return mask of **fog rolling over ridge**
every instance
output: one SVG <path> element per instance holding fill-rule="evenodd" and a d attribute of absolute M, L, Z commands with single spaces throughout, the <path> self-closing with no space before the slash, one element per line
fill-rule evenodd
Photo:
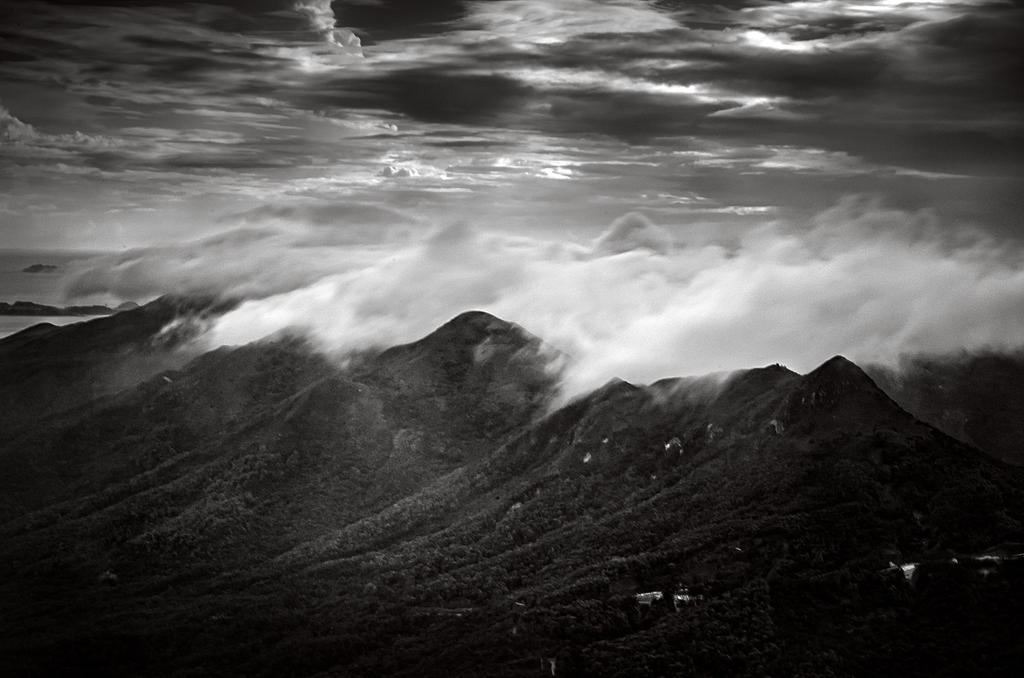
<path fill-rule="evenodd" d="M 162 298 L 145 306 L 70 327 L 39 326 L 0 341 L 0 401 L 9 415 L 0 445 L 0 607 L 18 612 L 0 617 L 0 673 L 62 676 L 69 669 L 103 675 L 534 676 L 541 661 L 562 676 L 647 676 L 880 675 L 934 676 L 947 666 L 1009 677 L 1020 669 L 1019 609 L 1024 597 L 1024 473 L 994 457 L 1018 448 L 1024 417 L 1021 356 L 919 364 L 898 374 L 900 388 L 886 393 L 857 365 L 837 355 L 803 375 L 776 364 L 711 379 L 666 379 L 647 386 L 616 380 L 562 406 L 540 337 L 479 310 L 460 314 L 414 342 L 360 354 L 341 366 L 293 334 L 210 351 L 183 362 L 180 350 L 207 319 L 232 310 L 211 300 Z M 910 413 L 923 403 L 940 422 L 937 429 Z M 988 391 L 1000 410 L 970 410 Z M 120 367 L 122 373 L 100 385 L 96 378 Z M 58 401 L 48 383 L 62 384 Z M 942 385 L 942 402 L 928 395 Z"/>
<path fill-rule="evenodd" d="M 1015 0 L 313 0 L 6 0 L 0 37 L 0 306 L 15 333 L 0 340 L 0 675 L 399 677 L 461 676 L 590 678 L 1024 675 L 1024 95 L 1024 6 Z M 59 328 L 30 313 L 109 312 Z"/>
<path fill-rule="evenodd" d="M 580 394 L 614 376 L 643 382 L 671 374 L 698 374 L 776 362 L 807 370 L 837 352 L 862 361 L 893 362 L 899 354 L 1018 346 L 1022 336 L 1020 195 L 1024 195 L 1024 127 L 1017 73 L 1024 68 L 1021 8 L 1001 0 L 747 1 L 678 3 L 647 0 L 499 0 L 433 3 L 260 0 L 110 6 L 98 0 L 16 0 L 0 66 L 0 178 L 5 247 L 94 249 L 111 252 L 64 272 L 69 302 L 143 301 L 165 294 L 215 294 L 246 302 L 211 328 L 206 345 L 241 344 L 292 325 L 334 352 L 412 340 L 465 309 L 484 309 L 533 329 L 575 359 L 565 390 Z"/>
<path fill-rule="evenodd" d="M 245 301 L 215 322 L 200 341 L 207 347 L 243 344 L 288 328 L 304 332 L 325 351 L 339 353 L 413 340 L 447 318 L 472 307 L 487 310 L 528 327 L 570 357 L 565 377 L 567 394 L 580 394 L 616 377 L 643 383 L 670 375 L 696 375 L 777 362 L 805 371 L 838 352 L 863 362 L 895 363 L 900 354 L 1019 348 L 1024 333 L 1024 274 L 1019 247 L 973 229 L 949 227 L 927 211 L 907 212 L 863 196 L 852 196 L 802 222 L 769 221 L 730 236 L 656 224 L 638 213 L 625 214 L 589 242 L 568 243 L 489 230 L 485 225 L 457 223 L 400 243 L 357 245 L 333 242 L 324 232 L 244 232 L 176 247 L 141 249 L 94 260 L 71 280 L 68 289 L 73 298 L 101 290 L 136 299 L 166 291 L 182 294 L 217 294 Z"/>

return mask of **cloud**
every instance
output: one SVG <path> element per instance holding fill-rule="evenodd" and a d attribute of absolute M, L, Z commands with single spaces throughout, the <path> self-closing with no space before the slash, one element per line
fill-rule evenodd
<path fill-rule="evenodd" d="M 10 113 L 8 109 L 0 104 L 0 140 L 13 143 L 31 141 L 37 138 L 38 134 L 32 126 L 23 122 Z"/>
<path fill-rule="evenodd" d="M 709 114 L 710 117 L 754 118 L 784 120 L 802 120 L 808 118 L 809 116 L 780 108 L 776 102 L 765 98 L 758 98 L 727 109 L 723 109 Z"/>
<path fill-rule="evenodd" d="M 267 228 L 238 229 L 186 244 L 140 248 L 93 258 L 81 263 L 68 275 L 63 292 L 68 299 L 112 297 L 122 300 L 145 301 L 164 294 L 191 295 L 215 295 L 227 298 L 262 297 L 307 286 L 329 274 L 335 274 L 350 267 L 362 267 L 376 255 L 370 245 L 361 249 L 345 246 L 349 234 L 338 232 L 336 240 L 328 231 L 311 232 L 296 224 L 291 232 Z"/>
<path fill-rule="evenodd" d="M 352 27 L 368 38 L 368 45 L 376 41 L 425 37 L 450 30 L 450 25 L 465 14 L 468 3 L 461 0 L 434 0 L 427 2 L 420 0 L 348 0 L 337 3 L 339 21 L 344 25 Z"/>
<path fill-rule="evenodd" d="M 448 178 L 448 174 L 445 170 L 429 165 L 413 161 L 406 161 L 384 166 L 378 173 L 379 177 L 391 179 L 427 178 L 432 179 L 444 179 Z"/>
<path fill-rule="evenodd" d="M 628 213 L 614 221 L 610 227 L 595 240 L 594 245 L 595 251 L 604 253 L 615 254 L 632 251 L 638 249 L 646 249 L 658 254 L 668 254 L 672 245 L 670 235 L 665 231 L 654 224 L 650 219 L 639 213 Z"/>
<path fill-rule="evenodd" d="M 518 45 L 529 44 L 555 44 L 568 41 L 580 35 L 599 34 L 650 33 L 677 27 L 675 21 L 645 3 L 632 0 L 616 0 L 612 2 L 594 2 L 590 0 L 502 0 L 498 2 L 474 2 L 471 11 L 465 21 L 469 26 L 482 29 L 490 35 L 497 36 Z"/>
<path fill-rule="evenodd" d="M 295 204 L 266 204 L 222 217 L 221 221 L 226 223 L 265 224 L 287 225 L 297 223 L 320 227 L 332 227 L 341 231 L 338 236 L 354 242 L 380 242 L 379 232 L 386 232 L 396 224 L 411 224 L 419 221 L 415 215 L 405 213 L 374 202 L 353 201 L 329 201 Z M 378 238 L 368 237 L 371 229 L 378 231 Z"/>
<path fill-rule="evenodd" d="M 457 67 L 415 67 L 357 79 L 345 73 L 338 74 L 335 81 L 324 83 L 324 89 L 308 93 L 310 103 L 347 106 L 372 109 L 385 108 L 422 121 L 473 125 L 493 122 L 503 117 L 511 109 L 517 108 L 530 96 L 529 88 L 512 78 L 499 75 L 461 72 Z"/>
<path fill-rule="evenodd" d="M 664 278 L 657 256 L 686 269 L 708 245 L 750 263 L 751 226 L 778 217 L 777 236 L 797 233 L 806 255 L 849 257 L 844 239 L 837 245 L 803 220 L 848 192 L 882 192 L 889 207 L 862 207 L 882 222 L 930 214 L 949 236 L 925 238 L 945 254 L 966 251 L 961 224 L 974 222 L 1021 238 L 1021 99 L 1022 12 L 1011 4 L 976 0 L 909 2 L 830 0 L 760 3 L 738 0 L 709 3 L 625 0 L 436 0 L 223 0 L 197 2 L 18 2 L 3 44 L 18 59 L 0 62 L 0 94 L 15 110 L 0 115 L 0 193 L 10 196 L 5 242 L 108 247 L 192 239 L 226 224 L 272 227 L 276 235 L 236 247 L 268 270 L 250 276 L 229 245 L 211 246 L 212 258 L 192 245 L 135 250 L 94 268 L 75 288 L 141 294 L 190 289 L 249 290 L 256 296 L 289 292 L 327 276 L 358 273 L 348 259 L 385 243 L 405 262 L 413 257 L 412 239 L 432 222 L 464 219 L 478 227 L 530 235 L 539 253 L 526 257 L 522 241 L 508 256 L 530 271 L 548 260 L 548 240 L 572 232 L 573 242 L 556 246 L 569 273 L 650 264 L 630 271 L 652 286 Z M 596 236 L 618 214 L 641 212 L 659 225 L 607 233 L 594 249 Z M 512 242 L 484 233 L 468 239 L 470 254 L 487 242 L 500 254 Z M 349 26 L 369 44 L 362 57 L 346 52 L 347 32 Z M 864 218 L 832 210 L 826 219 L 861 223 Z M 277 273 L 272 245 L 294 269 Z M 736 261 L 708 261 L 708 270 L 723 272 Z M 871 241 L 879 235 L 862 225 L 852 228 Z M 297 251 L 320 249 L 309 264 Z"/>
<path fill-rule="evenodd" d="M 415 167 L 390 165 L 381 170 L 380 176 L 387 178 L 407 178 L 419 176 L 419 174 Z"/>
<path fill-rule="evenodd" d="M 158 277 L 173 269 L 172 282 L 204 280 L 252 298 L 216 322 L 204 339 L 205 345 L 242 344 L 290 327 L 308 333 L 324 350 L 336 353 L 415 340 L 462 311 L 478 308 L 523 325 L 573 357 L 563 382 L 566 395 L 582 393 L 615 376 L 642 383 L 674 375 L 694 375 L 779 362 L 805 372 L 837 352 L 860 361 L 895 362 L 902 353 L 1020 345 L 1024 330 L 1024 269 L 1020 252 L 977 233 L 953 239 L 931 213 L 888 208 L 874 199 L 850 197 L 806 222 L 771 221 L 728 242 L 687 242 L 685 228 L 679 229 L 670 248 L 667 233 L 639 215 L 625 215 L 590 246 L 482 231 L 463 222 L 439 229 L 424 239 L 383 247 L 337 246 L 283 248 L 279 234 L 236 235 L 187 249 L 212 270 L 186 266 L 184 252 L 162 269 L 130 257 L 119 265 L 121 281 L 144 272 L 155 289 Z"/>
<path fill-rule="evenodd" d="M 332 0 L 296 0 L 293 5 L 294 10 L 306 18 L 312 29 L 329 48 L 343 55 L 363 56 L 362 46 L 360 38 L 350 30 L 344 28 L 336 27 L 336 19 L 332 6 Z M 309 58 L 306 63 L 312 65 L 316 63 L 315 59 Z M 328 65 L 340 65 L 342 64 L 328 62 Z"/>
<path fill-rule="evenodd" d="M 0 103 L 0 141 L 4 142 L 15 151 L 33 151 L 24 157 L 33 157 L 37 158 L 54 157 L 69 158 L 73 152 L 86 152 L 107 151 L 122 145 L 122 141 L 100 135 L 87 134 L 80 131 L 62 134 L 51 134 L 36 129 L 32 124 L 26 123 L 16 117 L 4 106 Z"/>

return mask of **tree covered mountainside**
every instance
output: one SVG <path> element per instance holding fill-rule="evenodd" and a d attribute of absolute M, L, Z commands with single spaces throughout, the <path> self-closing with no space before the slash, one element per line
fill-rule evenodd
<path fill-rule="evenodd" d="M 202 676 L 733 676 L 1018 675 L 1024 663 L 1020 615 L 1024 591 L 1024 473 L 973 433 L 969 442 L 947 435 L 900 397 L 922 391 L 909 370 L 883 390 L 858 366 L 838 356 L 803 376 L 777 365 L 715 378 L 666 379 L 644 387 L 618 381 L 559 406 L 552 350 L 524 329 L 479 311 L 460 315 L 418 342 L 338 360 L 316 352 L 300 337 L 288 336 L 192 356 L 181 350 L 218 304 L 164 299 L 145 307 L 70 328 L 32 328 L 0 342 L 1 393 L 13 412 L 0 439 L 0 673 L 5 675 Z M 1002 442 L 1021 435 L 1021 418 L 998 422 Z M 968 403 L 972 386 L 963 374 L 951 387 Z"/>
<path fill-rule="evenodd" d="M 987 352 L 949 356 L 909 356 L 896 367 L 873 365 L 866 368 L 873 379 L 905 408 L 919 418 L 957 439 L 976 446 L 1003 460 L 1016 465 L 1024 464 L 1024 400 L 1024 352 Z"/>

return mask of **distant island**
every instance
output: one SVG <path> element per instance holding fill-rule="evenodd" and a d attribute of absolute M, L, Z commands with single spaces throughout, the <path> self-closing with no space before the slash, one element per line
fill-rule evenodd
<path fill-rule="evenodd" d="M 56 265 L 35 263 L 22 269 L 22 272 L 27 273 L 48 273 L 57 271 L 60 267 Z"/>
<path fill-rule="evenodd" d="M 0 315 L 7 316 L 90 316 L 109 315 L 120 311 L 129 310 L 139 307 L 133 302 L 124 302 L 115 308 L 111 308 L 105 305 L 96 305 L 57 307 L 24 301 L 15 301 L 14 303 L 0 302 Z"/>

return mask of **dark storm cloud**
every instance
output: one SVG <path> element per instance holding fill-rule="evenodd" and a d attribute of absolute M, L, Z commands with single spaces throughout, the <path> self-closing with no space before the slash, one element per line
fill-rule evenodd
<path fill-rule="evenodd" d="M 383 103 L 386 108 L 413 118 L 432 122 L 469 124 L 494 121 L 509 110 L 522 104 L 530 94 L 529 88 L 511 78 L 498 75 L 476 74 L 426 68 L 419 68 L 396 72 L 378 80 L 374 80 L 364 83 L 361 90 L 371 95 L 371 101 Z"/>
<path fill-rule="evenodd" d="M 431 140 L 428 138 L 423 142 L 426 146 L 456 149 L 497 149 L 512 147 L 512 142 L 508 141 L 485 139 L 447 139 Z"/>
<path fill-rule="evenodd" d="M 944 94 L 946 100 L 983 110 L 988 102 L 1006 97 L 1019 97 L 1021 90 L 1009 76 L 1021 70 L 1024 42 L 1020 41 L 1024 19 L 1018 11 L 962 16 L 949 21 L 924 23 L 877 38 L 854 31 L 853 41 L 816 47 L 799 39 L 783 43 L 776 49 L 742 37 L 742 31 L 725 32 L 684 29 L 659 33 L 646 40 L 624 43 L 600 36 L 586 36 L 549 50 L 542 59 L 550 65 L 569 70 L 595 67 L 626 74 L 644 73 L 648 79 L 659 83 L 682 84 L 707 83 L 750 94 L 789 96 L 825 107 L 832 97 L 850 102 L 865 94 L 878 93 L 895 99 Z M 827 30 L 823 24 L 820 39 L 851 36 L 845 31 Z M 655 67 L 648 65 L 653 58 L 663 61 Z"/>
<path fill-rule="evenodd" d="M 463 0 L 434 0 L 427 2 L 420 0 L 371 0 L 364 2 L 354 2 L 336 1 L 331 3 L 339 24 L 354 29 L 364 40 L 364 44 L 371 45 L 379 41 L 423 36 L 450 30 L 451 23 L 465 16 L 467 3 Z"/>
<path fill-rule="evenodd" d="M 1018 102 L 1022 91 L 1013 74 L 1021 71 L 1022 17 L 1019 11 L 994 6 L 946 20 L 921 21 L 892 14 L 865 21 L 837 21 L 835 14 L 805 15 L 792 28 L 802 36 L 768 34 L 753 25 L 734 24 L 729 31 L 684 28 L 625 43 L 594 34 L 546 49 L 543 60 L 567 74 L 597 67 L 609 74 L 644 78 L 633 90 L 610 92 L 599 87 L 556 90 L 556 83 L 542 96 L 551 96 L 554 129 L 603 132 L 634 140 L 663 136 L 696 134 L 736 141 L 747 139 L 779 144 L 796 142 L 863 155 L 873 162 L 902 164 L 925 171 L 974 173 L 986 164 L 999 175 L 1019 168 L 1021 131 Z M 707 95 L 704 100 L 651 94 L 652 86 L 700 86 Z M 779 100 L 772 103 L 757 102 L 756 97 Z"/>
<path fill-rule="evenodd" d="M 162 8 L 179 6 L 183 4 L 172 0 L 45 0 L 45 4 L 54 6 L 83 7 Z M 205 7 L 218 7 L 226 9 L 234 9 L 240 12 L 264 13 L 282 9 L 288 6 L 288 0 L 207 0 L 201 4 Z M 39 5 L 33 0 L 8 0 L 13 6 L 24 5 Z"/>
<path fill-rule="evenodd" d="M 720 109 L 720 105 L 685 100 L 641 92 L 610 92 L 561 90 L 549 93 L 550 110 L 543 126 L 567 134 L 590 133 L 604 134 L 628 141 L 646 142 L 655 137 L 697 134 L 708 114 Z"/>
<path fill-rule="evenodd" d="M 429 207 L 434 215 L 478 200 L 526 211 L 525 187 L 543 200 L 572 196 L 549 213 L 567 215 L 574 205 L 616 203 L 619 214 L 638 209 L 708 215 L 764 208 L 775 214 L 820 209 L 846 191 L 886 194 L 898 205 L 914 210 L 933 202 L 942 213 L 1010 226 L 1010 206 L 1021 192 L 1020 116 L 1021 12 L 1010 5 L 965 0 L 959 3 L 810 0 L 799 2 L 590 2 L 586 0 L 455 2 L 284 0 L 141 2 L 16 2 L 17 28 L 0 28 L 0 47 L 21 59 L 0 63 L 0 103 L 38 134 L 2 151 L 29 176 L 98 176 L 104 181 L 142 184 L 162 175 L 164 191 L 191 187 L 206 178 L 209 193 L 248 197 L 274 193 L 310 196 L 336 192 Z M 362 52 L 335 25 L 354 29 L 366 40 Z M 311 214 L 284 211 L 278 217 L 310 221 Z M 574 217 L 592 223 L 597 205 Z"/>
<path fill-rule="evenodd" d="M 988 12 L 962 16 L 945 21 L 914 26 L 903 33 L 919 58 L 908 65 L 904 78 L 908 83 L 916 82 L 938 96 L 944 90 L 951 99 L 959 94 L 977 96 L 982 101 L 1020 103 L 1024 97 L 1024 88 L 1017 77 L 1024 69 L 1024 10 L 1000 13 Z"/>
<path fill-rule="evenodd" d="M 124 9 L 111 9 L 106 3 L 63 3 L 59 9 L 48 3 L 16 3 L 14 13 L 23 19 L 19 42 L 35 59 L 0 69 L 0 102 L 9 102 L 16 114 L 31 121 L 40 132 L 32 140 L 39 163 L 60 164 L 58 173 L 65 174 L 81 166 L 107 172 L 168 171 L 168 180 L 179 181 L 178 173 L 222 172 L 229 170 L 262 170 L 309 164 L 318 145 L 307 133 L 318 125 L 305 113 L 287 109 L 271 98 L 275 80 L 290 78 L 296 66 L 295 58 L 316 47 L 321 38 L 301 14 L 271 20 L 270 25 L 291 27 L 282 46 L 259 37 L 228 34 L 208 27 L 209 20 L 227 11 L 278 12 L 293 5 L 289 2 L 203 5 L 123 3 Z M 48 103 L 58 96 L 46 91 L 56 72 L 65 92 L 58 108 Z M 94 25 L 78 25 L 77 15 L 96 18 Z M 15 152 L 22 161 L 33 156 L 25 147 Z M 291 44 L 301 45 L 294 55 L 283 50 Z M 76 127 L 59 129 L 70 117 Z"/>
<path fill-rule="evenodd" d="M 878 86 L 890 63 L 889 56 L 870 47 L 820 54 L 805 54 L 745 49 L 725 50 L 712 46 L 687 53 L 683 56 L 696 59 L 700 62 L 694 67 L 667 71 L 662 77 L 692 82 L 710 82 L 754 94 L 787 96 L 802 99 L 817 99 L 831 96 L 852 97 L 870 91 Z"/>
<path fill-rule="evenodd" d="M 11 50 L 0 47 L 0 62 L 7 62 L 30 61 L 34 59 L 35 57 L 24 52 Z"/>
<path fill-rule="evenodd" d="M 181 40 L 171 40 L 144 35 L 128 35 L 123 38 L 126 44 L 138 46 L 140 50 L 129 50 L 131 62 L 152 64 L 147 75 L 160 79 L 186 79 L 198 73 L 223 80 L 224 71 L 236 70 L 242 72 L 257 68 L 279 68 L 288 63 L 286 59 L 253 49 L 247 45 L 229 45 L 209 39 Z"/>
<path fill-rule="evenodd" d="M 753 135 L 766 118 L 801 126 L 811 117 L 858 126 L 851 118 L 865 119 L 865 100 L 874 107 L 872 118 L 897 117 L 928 126 L 928 116 L 941 109 L 966 120 L 993 101 L 1019 96 L 1019 88 L 1008 87 L 1006 74 L 1019 65 L 1019 48 L 1013 40 L 1019 15 L 981 11 L 946 22 L 926 22 L 904 31 L 908 19 L 894 11 L 856 20 L 841 15 L 838 3 L 804 3 L 806 10 L 782 3 L 754 7 L 751 13 L 733 11 L 747 5 L 654 3 L 659 8 L 678 11 L 682 21 L 713 15 L 732 22 L 725 31 L 678 27 L 625 41 L 618 35 L 582 34 L 557 44 L 539 44 L 532 50 L 502 48 L 500 44 L 450 52 L 443 59 L 426 57 L 426 64 L 385 68 L 370 75 L 348 75 L 298 80 L 285 76 L 288 61 L 251 49 L 213 49 L 214 38 L 181 40 L 149 35 L 125 35 L 122 42 L 137 47 L 121 57 L 149 65 L 144 75 L 153 84 L 201 83 L 247 94 L 270 96 L 277 93 L 295 105 L 310 108 L 330 107 L 380 110 L 422 121 L 480 125 L 505 124 L 513 128 L 561 133 L 604 133 L 633 141 L 660 136 L 723 133 L 736 136 L 741 125 L 721 117 L 758 120 L 748 128 Z M 332 5 L 341 25 L 378 25 L 387 30 L 425 26 L 450 30 L 466 18 L 468 3 L 385 3 Z M 515 73 L 541 64 L 570 78 L 581 69 L 598 69 L 634 80 L 615 87 L 569 87 L 521 79 Z M 794 49 L 771 49 L 743 39 L 743 30 L 755 26 L 757 21 L 784 29 Z M 687 99 L 657 91 L 665 86 L 703 86 L 708 96 Z M 861 42 L 799 52 L 800 43 L 859 36 Z M 252 70 L 254 61 L 269 72 L 265 78 L 229 78 L 226 73 Z M 251 14 L 270 14 L 282 4 L 244 5 Z M 762 96 L 789 100 L 773 105 L 749 105 L 750 98 Z M 240 2 L 212 3 L 226 12 L 244 7 Z M 971 38 L 973 34 L 997 36 L 995 42 Z M 771 14 L 777 6 L 790 8 L 778 18 Z M 868 39 L 886 28 L 886 39 Z M 835 125 L 827 125 L 822 134 L 834 134 Z M 957 102 L 956 106 L 940 106 L 943 99 Z"/>
<path fill-rule="evenodd" d="M 184 55 L 169 57 L 163 57 L 157 62 L 147 68 L 145 72 L 145 77 L 153 78 L 163 82 L 224 82 L 224 72 L 227 67 L 236 66 L 241 68 L 266 67 L 272 66 L 271 59 L 261 55 L 246 55 L 233 57 L 242 60 L 243 63 L 230 64 L 226 58 L 210 58 L 203 56 Z"/>

